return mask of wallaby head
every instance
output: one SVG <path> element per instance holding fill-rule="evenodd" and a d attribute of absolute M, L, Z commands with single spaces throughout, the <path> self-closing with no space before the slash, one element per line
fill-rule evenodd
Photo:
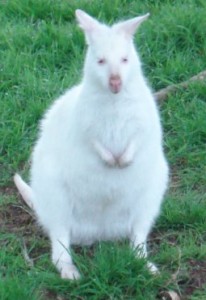
<path fill-rule="evenodd" d="M 139 70 L 140 62 L 133 44 L 133 36 L 139 26 L 149 15 L 140 16 L 129 20 L 117 23 L 110 27 L 101 23 L 81 10 L 77 9 L 76 12 L 76 16 L 80 26 L 83 30 L 85 34 L 88 48 L 85 64 L 85 80 L 92 81 L 93 86 L 107 90 L 115 94 L 117 94 L 125 88 L 130 81 L 135 71 L 135 73 Z"/>

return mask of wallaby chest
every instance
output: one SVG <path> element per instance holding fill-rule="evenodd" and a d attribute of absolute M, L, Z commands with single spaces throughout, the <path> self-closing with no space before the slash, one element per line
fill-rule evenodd
<path fill-rule="evenodd" d="M 130 140 L 134 136 L 140 131 L 143 130 L 144 124 L 142 117 L 141 107 L 133 99 L 125 101 L 117 102 L 119 101 L 110 101 L 110 99 L 105 99 L 105 101 L 101 101 L 93 103 L 88 105 L 86 109 L 88 113 L 79 112 L 81 113 L 78 113 L 82 116 L 77 128 L 82 132 L 83 139 L 92 140 L 98 140 L 106 146 L 112 147 L 116 148 L 122 145 L 124 147 Z"/>

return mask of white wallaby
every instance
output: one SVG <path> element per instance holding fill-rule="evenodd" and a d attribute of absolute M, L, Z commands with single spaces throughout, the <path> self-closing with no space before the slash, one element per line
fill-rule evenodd
<path fill-rule="evenodd" d="M 147 18 L 148 14 L 115 24 L 110 27 L 102 24 L 81 10 L 76 10 L 76 17 L 85 34 L 88 47 L 85 61 L 83 78 L 81 84 L 69 90 L 55 102 L 46 114 L 41 124 L 41 132 L 32 155 L 31 178 L 30 188 L 19 175 L 15 175 L 15 182 L 26 203 L 33 208 L 40 223 L 44 228 L 51 240 L 52 254 L 52 260 L 61 274 L 61 278 L 77 279 L 80 275 L 73 263 L 70 253 L 70 244 L 90 244 L 96 241 L 129 238 L 132 248 L 142 247 L 142 255 L 147 256 L 146 243 L 147 237 L 155 220 L 159 213 L 161 204 L 168 182 L 168 166 L 163 152 L 162 141 L 162 133 L 158 111 L 152 93 L 148 87 L 141 70 L 141 64 L 133 43 L 133 35 L 141 23 Z M 155 272 L 155 267 L 152 263 L 147 263 L 150 269 Z"/>

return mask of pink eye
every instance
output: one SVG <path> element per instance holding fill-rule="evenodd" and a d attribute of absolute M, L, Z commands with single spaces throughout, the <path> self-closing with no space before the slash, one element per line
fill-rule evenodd
<path fill-rule="evenodd" d="M 105 64 L 106 60 L 103 58 L 98 60 L 98 64 L 101 65 Z"/>
<path fill-rule="evenodd" d="M 122 57 L 122 61 L 123 63 L 127 63 L 128 62 L 128 58 L 124 57 L 123 59 Z"/>

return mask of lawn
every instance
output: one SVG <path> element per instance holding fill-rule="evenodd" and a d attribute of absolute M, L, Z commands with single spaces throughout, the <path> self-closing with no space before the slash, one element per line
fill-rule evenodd
<path fill-rule="evenodd" d="M 82 32 L 76 25 L 74 14 L 75 8 L 81 8 L 102 21 L 111 24 L 116 20 L 123 19 L 150 12 L 151 16 L 141 27 L 134 39 L 142 59 L 144 72 L 154 92 L 171 84 L 177 84 L 206 69 L 206 2 L 202 0 L 155 0 L 74 1 L 62 0 L 1 0 L 0 5 L 0 300 L 85 299 L 99 300 L 108 299 L 135 299 L 139 300 L 170 299 L 162 292 L 172 290 L 179 294 L 181 299 L 198 300 L 206 300 L 206 80 L 192 83 L 186 89 L 180 88 L 159 105 L 164 131 L 164 142 L 165 150 L 170 166 L 170 186 L 163 205 L 161 214 L 149 238 L 150 255 L 161 271 L 157 277 L 148 272 L 144 259 L 136 260 L 126 241 L 110 243 L 100 243 L 88 248 L 74 248 L 74 260 L 82 275 L 82 280 L 74 282 L 62 281 L 50 261 L 49 242 L 35 222 L 32 214 L 19 197 L 12 181 L 13 174 L 18 170 L 24 177 L 28 179 L 30 154 L 38 132 L 38 123 L 46 108 L 64 91 L 81 80 L 81 71 L 86 48 Z"/>

